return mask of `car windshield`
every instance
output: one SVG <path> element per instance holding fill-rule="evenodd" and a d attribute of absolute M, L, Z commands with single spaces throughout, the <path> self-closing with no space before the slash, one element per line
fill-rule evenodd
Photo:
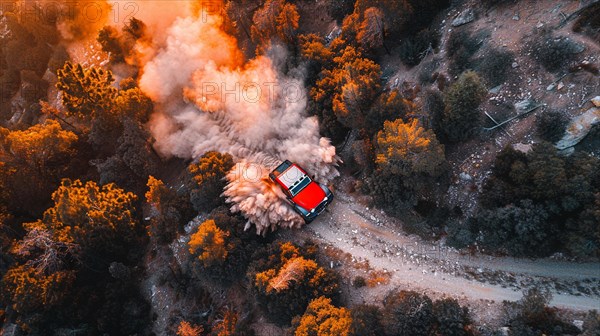
<path fill-rule="evenodd" d="M 295 196 L 308 185 L 311 181 L 311 179 L 307 176 L 305 175 L 300 181 L 289 189 L 290 192 L 292 196 Z"/>

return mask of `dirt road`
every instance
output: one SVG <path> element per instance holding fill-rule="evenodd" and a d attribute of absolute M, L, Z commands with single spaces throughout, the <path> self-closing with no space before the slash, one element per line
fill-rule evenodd
<path fill-rule="evenodd" d="M 377 210 L 367 208 L 357 203 L 351 196 L 338 192 L 335 200 L 329 210 L 312 223 L 294 234 L 298 237 L 315 239 L 324 246 L 330 246 L 350 254 L 356 261 L 367 261 L 373 269 L 391 272 L 390 283 L 383 287 L 392 288 L 399 287 L 425 291 L 435 296 L 449 296 L 469 301 L 487 301 L 500 302 L 504 300 L 514 301 L 521 298 L 523 289 L 536 284 L 550 289 L 553 295 L 551 305 L 572 310 L 583 311 L 600 308 L 600 263 L 573 263 L 547 259 L 533 260 L 464 255 L 453 249 L 423 241 L 417 237 L 402 233 L 401 224 Z M 381 290 L 366 290 L 358 300 L 372 301 L 383 295 Z M 342 265 L 347 269 L 349 265 Z"/>

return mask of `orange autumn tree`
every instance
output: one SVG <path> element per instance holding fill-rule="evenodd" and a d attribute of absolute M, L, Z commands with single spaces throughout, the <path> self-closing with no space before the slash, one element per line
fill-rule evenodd
<path fill-rule="evenodd" d="M 253 42 L 257 44 L 257 53 L 263 53 L 269 46 L 273 39 L 277 39 L 285 43 L 290 43 L 294 40 L 296 32 L 298 28 L 299 16 L 296 6 L 283 0 L 267 0 L 262 6 L 254 12 L 253 19 L 253 24 L 251 28 L 251 37 Z"/>
<path fill-rule="evenodd" d="M 203 326 L 194 325 L 186 321 L 181 321 L 178 327 L 177 332 L 177 336 L 200 336 L 203 334 L 204 330 Z"/>
<path fill-rule="evenodd" d="M 437 140 L 434 133 L 430 130 L 426 130 L 418 124 L 418 120 L 414 119 L 408 123 L 404 123 L 401 119 L 392 122 L 386 121 L 382 130 L 377 135 L 377 141 L 378 149 L 376 163 L 379 168 L 386 170 L 393 174 L 408 176 L 415 174 L 424 174 L 435 177 L 444 172 L 445 163 L 444 154 L 444 147 Z"/>
<path fill-rule="evenodd" d="M 385 121 L 383 129 L 376 135 L 376 167 L 373 177 L 367 181 L 368 190 L 374 197 L 376 203 L 392 211 L 407 206 L 414 206 L 418 200 L 417 196 L 422 197 L 428 197 L 436 193 L 448 169 L 444 154 L 444 146 L 439 143 L 432 131 L 419 126 L 418 121 L 414 119 L 406 123 L 399 119 L 394 121 Z"/>
<path fill-rule="evenodd" d="M 370 107 L 365 127 L 369 134 L 375 134 L 382 129 L 385 121 L 392 121 L 398 119 L 407 120 L 408 117 L 412 116 L 416 108 L 415 104 L 410 100 L 403 96 L 398 89 L 393 89 L 380 94 Z"/>
<path fill-rule="evenodd" d="M 78 138 L 76 134 L 70 131 L 64 130 L 58 122 L 54 120 L 48 120 L 42 124 L 35 125 L 25 130 L 8 131 L 4 129 L 5 136 L 2 144 L 11 162 L 17 165 L 22 164 L 30 168 L 35 172 L 45 175 L 50 172 L 55 171 L 57 165 L 63 164 L 75 154 L 74 144 L 77 142 Z"/>
<path fill-rule="evenodd" d="M 27 259 L 25 263 L 27 266 L 31 267 L 41 274 L 50 274 L 65 269 L 67 265 L 79 259 L 80 251 L 79 245 L 71 241 L 64 240 L 60 240 L 43 222 L 38 220 L 37 222 L 22 224 L 27 232 L 22 239 L 14 244 L 11 250 L 12 254 L 20 258 Z"/>
<path fill-rule="evenodd" d="M 316 247 L 301 248 L 289 242 L 284 242 L 269 247 L 265 253 L 270 256 L 268 261 L 257 261 L 250 265 L 248 274 L 253 285 L 253 289 L 259 302 L 277 321 L 288 323 L 292 317 L 303 313 L 310 300 L 319 296 L 335 297 L 338 289 L 337 276 L 331 271 L 319 265 L 315 259 Z"/>
<path fill-rule="evenodd" d="M 315 261 L 306 259 L 302 257 L 294 257 L 286 262 L 278 272 L 274 272 L 271 270 L 261 273 L 256 276 L 258 282 L 262 285 L 266 284 L 266 291 L 269 292 L 273 291 L 280 292 L 286 290 L 294 282 L 302 281 L 307 273 L 313 272 L 319 268 Z"/>
<path fill-rule="evenodd" d="M 39 312 L 59 304 L 66 298 L 75 279 L 75 272 L 66 270 L 47 274 L 40 272 L 33 267 L 26 265 L 22 265 L 9 269 L 2 279 L 3 296 L 11 300 L 13 309 L 20 313 Z"/>
<path fill-rule="evenodd" d="M 148 190 L 145 194 L 146 201 L 155 208 L 159 211 L 163 210 L 164 204 L 163 200 L 169 195 L 169 190 L 162 181 L 150 175 L 147 184 Z"/>
<path fill-rule="evenodd" d="M 0 179 L 0 261 L 3 262 L 7 261 L 8 257 L 7 253 L 12 243 L 11 234 L 12 236 L 12 231 L 8 224 L 8 222 L 12 217 L 10 213 L 6 210 L 3 199 L 5 191 Z"/>
<path fill-rule="evenodd" d="M 338 56 L 334 58 L 335 67 L 331 70 L 324 70 L 321 75 L 321 79 L 317 81 L 315 86 L 311 91 L 311 95 L 315 101 L 319 102 L 325 99 L 331 99 L 332 109 L 338 120 L 347 127 L 356 128 L 362 128 L 370 106 L 379 93 L 381 86 L 381 70 L 378 64 L 367 58 L 363 58 L 359 51 L 352 47 L 348 46 Z"/>
<path fill-rule="evenodd" d="M 361 46 L 367 50 L 374 50 L 383 46 L 389 54 L 389 51 L 384 42 L 385 33 L 384 20 L 384 14 L 379 8 L 371 7 L 364 11 L 364 18 L 359 27 L 356 37 Z"/>
<path fill-rule="evenodd" d="M 91 181 L 84 183 L 79 180 L 72 181 L 66 178 L 60 187 L 53 193 L 52 198 L 54 206 L 45 211 L 42 221 L 53 233 L 57 240 L 78 244 L 82 249 L 84 262 L 105 262 L 105 258 L 112 257 L 122 254 L 123 250 L 129 243 L 133 239 L 137 222 L 134 214 L 136 197 L 133 193 L 124 191 L 113 184 L 109 184 L 101 186 Z"/>
<path fill-rule="evenodd" d="M 64 129 L 56 120 L 48 120 L 24 130 L 11 130 L 0 127 L 0 182 L 3 186 L 2 193 L 6 193 L 4 200 L 9 210 L 29 213 L 33 216 L 37 216 L 43 212 L 52 192 L 59 183 L 61 178 L 69 175 L 69 171 L 73 171 L 73 166 L 69 164 L 77 154 L 76 147 L 78 136 L 74 133 Z"/>
<path fill-rule="evenodd" d="M 233 158 L 230 154 L 211 151 L 202 155 L 197 162 L 191 163 L 188 167 L 188 172 L 190 176 L 189 186 L 190 190 L 190 200 L 196 211 L 209 211 L 217 207 L 223 203 L 223 199 L 221 195 L 226 184 L 225 177 L 227 173 L 231 170 L 234 165 Z"/>
<path fill-rule="evenodd" d="M 119 90 L 114 84 L 114 77 L 111 71 L 98 67 L 83 68 L 82 64 L 66 62 L 62 69 L 57 70 L 57 81 L 56 86 L 60 91 L 62 104 L 65 109 L 64 115 L 67 119 L 76 121 L 75 125 L 83 132 L 88 134 L 88 141 L 95 146 L 99 146 L 108 151 L 114 151 L 119 143 L 113 141 L 123 133 L 123 123 L 125 119 L 135 123 L 144 123 L 148 121 L 149 115 L 153 109 L 153 104 L 150 98 L 143 93 L 139 88 L 135 87 L 135 81 L 128 79 L 121 81 Z"/>
<path fill-rule="evenodd" d="M 226 259 L 229 252 L 233 248 L 227 241 L 229 233 L 218 228 L 214 220 L 210 219 L 203 222 L 198 228 L 197 232 L 192 235 L 188 244 L 189 246 L 189 252 L 194 255 L 207 267 L 218 264 L 222 264 Z"/>
<path fill-rule="evenodd" d="M 276 18 L 276 22 L 278 27 L 278 35 L 283 41 L 288 43 L 292 42 L 299 25 L 298 23 L 300 18 L 295 5 L 289 3 L 285 3 L 282 8 L 279 14 Z"/>
<path fill-rule="evenodd" d="M 326 41 L 322 36 L 310 33 L 312 34 L 299 35 L 300 45 L 300 52 L 303 57 L 309 60 L 317 62 L 327 66 L 332 62 L 334 54 L 326 45 Z"/>
<path fill-rule="evenodd" d="M 123 85 L 120 91 L 114 102 L 114 108 L 117 114 L 121 117 L 126 117 L 144 123 L 148 121 L 150 115 L 154 108 L 154 106 L 150 98 L 144 94 L 144 93 L 139 87 L 123 88 Z M 121 85 L 127 84 L 122 81 Z"/>
<path fill-rule="evenodd" d="M 179 202 L 179 198 L 175 191 L 170 189 L 160 180 L 150 176 L 147 183 L 148 190 L 145 194 L 146 202 L 151 205 L 152 214 L 149 225 L 146 227 L 148 234 L 154 243 L 170 243 L 176 237 L 181 216 L 178 210 Z"/>
<path fill-rule="evenodd" d="M 81 64 L 66 62 L 63 68 L 57 70 L 57 74 L 58 80 L 56 86 L 62 93 L 62 104 L 66 107 L 67 116 L 72 116 L 88 121 L 104 115 L 111 112 L 114 100 L 117 96 L 118 90 L 112 86 L 114 79 L 113 75 L 111 71 L 96 67 L 84 68 Z"/>
<path fill-rule="evenodd" d="M 305 313 L 300 318 L 297 322 L 297 326 L 294 333 L 295 336 L 347 336 L 351 335 L 352 316 L 349 310 L 343 307 L 337 308 L 331 304 L 331 299 L 324 297 L 320 297 L 311 301 L 307 308 Z"/>
<path fill-rule="evenodd" d="M 405 29 L 409 18 L 413 12 L 413 8 L 408 0 L 356 0 L 354 13 L 364 17 L 369 8 L 377 8 L 384 14 L 383 19 L 385 26 L 389 33 L 389 37 L 394 37 L 404 29 Z"/>
<path fill-rule="evenodd" d="M 213 331 L 214 335 L 219 336 L 233 336 L 237 334 L 237 323 L 239 318 L 237 312 L 232 309 L 226 308 L 221 319 L 217 320 L 215 326 L 214 324 Z"/>

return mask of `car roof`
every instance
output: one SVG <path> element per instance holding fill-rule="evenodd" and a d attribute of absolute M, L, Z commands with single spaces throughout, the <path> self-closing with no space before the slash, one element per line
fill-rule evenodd
<path fill-rule="evenodd" d="M 306 174 L 300 169 L 295 165 L 292 165 L 282 174 L 277 177 L 277 178 L 285 187 L 289 189 L 296 183 L 303 178 Z"/>

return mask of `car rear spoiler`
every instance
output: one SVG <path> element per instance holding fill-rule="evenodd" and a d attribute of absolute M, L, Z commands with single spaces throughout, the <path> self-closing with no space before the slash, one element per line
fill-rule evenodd
<path fill-rule="evenodd" d="M 288 160 L 286 160 L 282 163 L 269 174 L 269 176 L 274 182 L 277 177 L 288 169 L 292 164 L 293 163 Z"/>

